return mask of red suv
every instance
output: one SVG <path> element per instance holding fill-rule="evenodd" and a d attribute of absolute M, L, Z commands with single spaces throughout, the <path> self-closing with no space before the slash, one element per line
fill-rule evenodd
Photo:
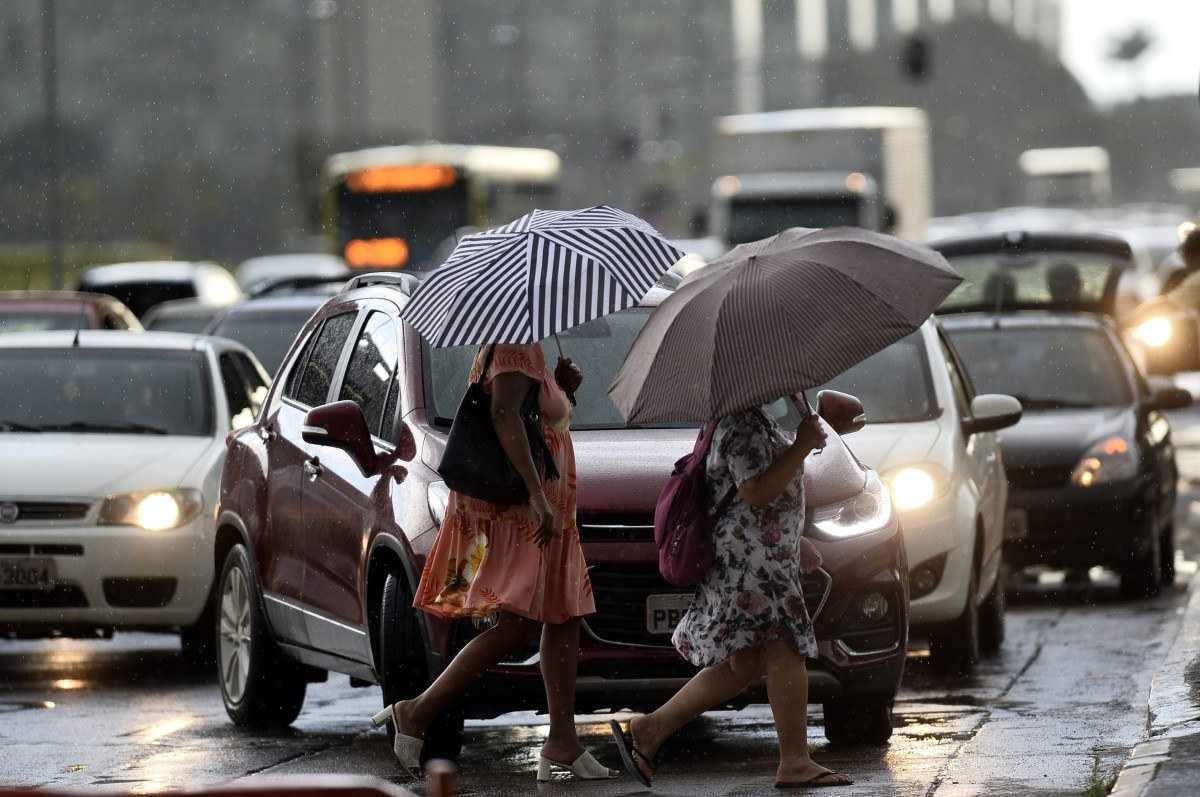
<path fill-rule="evenodd" d="M 218 524 L 220 682 L 227 711 L 236 724 L 287 724 L 301 709 L 307 684 L 332 670 L 349 674 L 356 685 L 381 684 L 385 704 L 412 693 L 430 680 L 473 632 L 473 624 L 438 621 L 411 608 L 411 596 L 446 506 L 449 492 L 436 471 L 454 411 L 464 390 L 473 349 L 430 349 L 399 316 L 419 280 L 410 274 L 357 276 L 311 318 L 285 357 L 257 423 L 230 436 L 221 489 Z M 561 334 L 562 345 L 586 373 L 573 420 L 579 484 L 578 518 L 599 612 L 586 620 L 579 663 L 578 711 L 654 707 L 694 671 L 670 646 L 670 634 L 690 596 L 660 580 L 652 534 L 654 500 L 677 458 L 691 449 L 695 428 L 626 428 L 605 390 L 663 290 L 658 290 L 644 305 Z M 824 569 L 806 577 L 805 587 L 822 654 L 811 663 L 810 696 L 824 705 L 826 736 L 835 742 L 884 742 L 891 734 L 891 704 L 902 674 L 907 636 L 907 577 L 900 532 L 886 491 L 874 473 L 861 466 L 834 431 L 850 432 L 862 425 L 861 404 L 842 395 L 825 397 L 830 444 L 810 459 L 806 477 L 813 538 L 824 556 Z M 426 754 L 453 757 L 459 749 L 463 716 L 485 717 L 544 705 L 536 647 L 492 669 L 427 741 Z"/>

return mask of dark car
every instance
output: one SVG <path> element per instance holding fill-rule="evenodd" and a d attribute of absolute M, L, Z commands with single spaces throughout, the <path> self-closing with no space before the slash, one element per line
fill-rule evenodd
<path fill-rule="evenodd" d="M 113 297 L 104 294 L 64 291 L 0 291 L 0 333 L 42 331 L 69 329 L 97 329 L 142 331 L 142 326 L 135 315 L 124 305 Z"/>
<path fill-rule="evenodd" d="M 1039 564 L 1077 570 L 1103 565 L 1119 572 L 1123 592 L 1131 596 L 1155 595 L 1163 581 L 1173 578 L 1176 466 L 1170 426 L 1163 412 L 1191 404 L 1190 394 L 1176 388 L 1150 389 L 1111 319 L 1119 276 L 1132 260 L 1127 242 L 1109 236 L 1011 233 L 947 241 L 935 245 L 964 276 L 964 282 L 939 311 L 943 324 L 977 388 L 984 391 L 1002 390 L 1019 398 L 1025 409 L 1023 420 L 1000 437 L 1010 487 L 1004 558 L 1016 569 Z"/>
<path fill-rule="evenodd" d="M 143 324 L 148 331 L 180 332 L 193 334 L 202 333 L 218 314 L 225 310 L 228 305 L 214 304 L 194 298 L 169 300 L 153 306 L 144 315 Z"/>
<path fill-rule="evenodd" d="M 423 688 L 473 632 L 473 624 L 441 622 L 411 608 L 412 596 L 450 494 L 436 470 L 474 353 L 470 348 L 430 350 L 399 316 L 417 282 L 412 275 L 366 275 L 354 278 L 307 323 L 283 363 L 257 424 L 230 437 L 219 512 L 222 589 L 246 624 L 222 628 L 221 680 L 227 712 L 237 724 L 290 722 L 299 714 L 307 681 L 327 670 L 349 673 L 356 683 L 381 683 L 385 704 Z M 670 635 L 691 593 L 667 585 L 659 575 L 651 525 L 655 500 L 676 459 L 692 448 L 695 428 L 626 428 L 605 390 L 653 307 L 666 293 L 659 291 L 644 305 L 561 334 L 562 344 L 587 373 L 573 419 L 578 479 L 578 519 L 599 613 L 585 620 L 578 675 L 578 710 L 654 707 L 695 671 L 670 646 Z M 822 655 L 810 663 L 810 697 L 824 704 L 826 735 L 836 742 L 883 742 L 891 735 L 891 706 L 902 675 L 907 637 L 907 569 L 897 520 L 878 476 L 860 466 L 829 425 L 830 443 L 807 468 L 810 534 L 824 557 L 824 568 L 804 578 Z M 460 709 L 469 716 L 485 717 L 544 704 L 537 653 L 535 648 L 491 669 Z M 426 752 L 452 756 L 459 749 L 462 713 L 432 735 Z M 845 396 L 824 409 L 844 433 L 858 428 L 861 405 Z"/>

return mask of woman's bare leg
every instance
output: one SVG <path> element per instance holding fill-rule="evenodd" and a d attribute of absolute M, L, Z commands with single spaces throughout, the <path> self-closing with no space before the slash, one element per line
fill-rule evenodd
<path fill-rule="evenodd" d="M 652 759 L 663 743 L 686 724 L 714 707 L 725 703 L 736 697 L 763 674 L 763 648 L 754 648 L 739 652 L 722 664 L 706 667 L 694 676 L 658 710 L 630 720 L 630 734 L 635 745 L 647 758 Z"/>
<path fill-rule="evenodd" d="M 576 618 L 561 624 L 547 624 L 543 626 L 540 650 L 541 670 L 546 690 L 548 711 L 550 724 L 548 736 L 541 753 L 551 760 L 561 763 L 571 763 L 582 754 L 583 748 L 578 738 L 574 715 L 577 668 L 579 652 L 580 620 Z"/>
<path fill-rule="evenodd" d="M 791 783 L 807 781 L 829 771 L 814 762 L 810 756 L 807 734 L 808 681 L 805 657 L 797 652 L 786 642 L 774 639 L 765 646 L 765 668 L 768 695 L 779 740 L 780 760 L 776 778 L 778 782 Z M 851 783 L 850 779 L 843 776 L 844 780 L 833 781 Z"/>
<path fill-rule="evenodd" d="M 454 658 L 438 677 L 425 691 L 411 699 L 397 702 L 395 711 L 400 720 L 399 732 L 422 738 L 430 724 L 458 697 L 463 693 L 482 672 L 525 644 L 537 630 L 537 624 L 533 621 L 511 614 L 501 614 L 497 623 L 471 640 Z"/>

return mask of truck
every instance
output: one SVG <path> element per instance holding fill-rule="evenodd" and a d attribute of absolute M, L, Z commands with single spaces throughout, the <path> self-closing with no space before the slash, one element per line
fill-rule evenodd
<path fill-rule="evenodd" d="M 710 233 L 731 245 L 767 236 L 789 226 L 818 227 L 849 225 L 888 231 L 912 240 L 921 240 L 932 209 L 932 173 L 928 117 L 922 109 L 901 107 L 846 107 L 784 110 L 719 117 L 716 123 L 716 157 L 721 173 L 713 183 L 709 209 Z"/>
<path fill-rule="evenodd" d="M 1036 207 L 1062 207 L 1085 208 L 1107 207 L 1112 201 L 1109 154 L 1104 147 L 1095 146 L 1031 148 L 1021 153 L 1018 163 L 1024 179 L 1027 203 Z"/>

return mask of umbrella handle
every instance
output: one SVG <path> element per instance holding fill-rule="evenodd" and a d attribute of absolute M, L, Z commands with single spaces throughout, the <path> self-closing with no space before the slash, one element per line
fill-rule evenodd
<path fill-rule="evenodd" d="M 797 395 L 800 399 L 804 409 L 806 410 L 806 414 L 810 416 L 816 414 L 809 401 L 805 390 L 800 390 Z"/>

